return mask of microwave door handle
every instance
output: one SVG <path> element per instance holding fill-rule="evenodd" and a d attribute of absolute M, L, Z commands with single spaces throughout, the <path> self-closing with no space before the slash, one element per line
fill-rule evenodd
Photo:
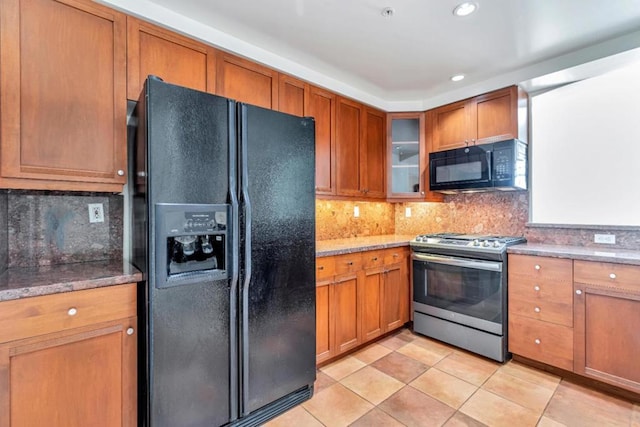
<path fill-rule="evenodd" d="M 484 154 L 486 154 L 487 163 L 488 179 L 490 181 L 494 180 L 493 179 L 492 174 L 492 151 L 488 151 Z"/>
<path fill-rule="evenodd" d="M 458 258 L 436 256 L 430 255 L 426 255 L 414 253 L 413 255 L 413 259 L 419 261 L 429 262 L 437 264 L 447 265 L 473 269 L 501 272 L 502 270 L 502 263 Z"/>

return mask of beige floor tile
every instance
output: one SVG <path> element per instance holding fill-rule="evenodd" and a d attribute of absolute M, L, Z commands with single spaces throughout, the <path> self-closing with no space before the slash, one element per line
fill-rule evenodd
<path fill-rule="evenodd" d="M 392 352 L 391 349 L 382 345 L 374 343 L 359 351 L 353 354 L 352 356 L 358 359 L 367 364 L 370 364 Z"/>
<path fill-rule="evenodd" d="M 328 365 L 320 368 L 321 372 L 329 376 L 335 380 L 340 380 L 367 365 L 360 360 L 350 356 L 346 357 Z"/>
<path fill-rule="evenodd" d="M 475 385 L 480 386 L 497 370 L 500 365 L 496 362 L 492 362 L 478 356 L 471 355 L 466 353 L 455 352 L 440 361 L 434 366 L 441 370 Z"/>
<path fill-rule="evenodd" d="M 378 341 L 379 344 L 391 349 L 392 350 L 397 350 L 402 347 L 403 347 L 409 343 L 408 341 L 399 338 L 395 336 L 391 336 L 382 340 Z"/>
<path fill-rule="evenodd" d="M 449 353 L 442 351 L 435 351 L 419 346 L 412 342 L 401 348 L 396 351 L 407 356 L 419 361 L 429 366 L 433 366 L 448 355 Z"/>
<path fill-rule="evenodd" d="M 421 335 L 417 335 L 413 342 L 415 344 L 425 348 L 430 349 L 434 351 L 441 351 L 449 353 L 457 349 L 456 348 L 447 344 Z"/>
<path fill-rule="evenodd" d="M 512 427 L 516 426 L 521 427 L 536 426 L 539 416 L 536 412 L 487 391 L 479 389 L 474 395 L 470 397 L 460 410 L 463 413 L 481 422 L 493 427 Z"/>
<path fill-rule="evenodd" d="M 396 336 L 402 339 L 409 340 L 407 341 L 412 341 L 420 335 L 413 333 L 410 329 L 404 328 L 403 328 L 394 336 Z"/>
<path fill-rule="evenodd" d="M 341 384 L 337 383 L 319 393 L 314 395 L 312 399 L 303 403 L 303 407 L 312 415 L 326 426 L 331 427 L 338 427 L 347 426 L 372 409 L 374 406 Z"/>
<path fill-rule="evenodd" d="M 444 427 L 486 427 L 486 425 L 460 412 L 456 412 L 444 425 Z"/>
<path fill-rule="evenodd" d="M 498 369 L 500 371 L 513 376 L 550 389 L 555 390 L 560 382 L 561 378 L 555 375 L 530 367 L 518 362 L 511 360 Z"/>
<path fill-rule="evenodd" d="M 563 380 L 558 387 L 544 413 L 545 416 L 568 426 L 578 426 L 583 427 L 594 426 L 629 426 L 632 420 L 633 404 L 627 401 L 572 383 Z"/>
<path fill-rule="evenodd" d="M 376 405 L 380 403 L 405 386 L 405 384 L 390 376 L 372 367 L 367 366 L 341 380 L 340 383 L 347 387 L 368 401 Z"/>
<path fill-rule="evenodd" d="M 441 426 L 454 414 L 455 410 L 441 402 L 425 394 L 410 386 L 406 386 L 401 390 L 379 405 L 379 408 L 397 420 L 409 427 L 422 427 Z"/>
<path fill-rule="evenodd" d="M 375 408 L 369 412 L 349 426 L 352 427 L 403 427 L 404 425 L 389 415 L 379 409 Z"/>
<path fill-rule="evenodd" d="M 395 352 L 393 352 L 388 355 L 378 360 L 370 365 L 404 383 L 408 383 L 426 371 L 429 367 L 425 364 L 402 354 Z"/>
<path fill-rule="evenodd" d="M 302 427 L 323 427 L 323 424 L 315 418 L 301 406 L 297 406 L 264 425 L 266 427 L 289 427 L 293 426 Z"/>
<path fill-rule="evenodd" d="M 336 381 L 332 378 L 321 371 L 317 369 L 316 374 L 316 380 L 314 383 L 314 393 L 317 393 L 334 384 Z"/>
<path fill-rule="evenodd" d="M 499 370 L 489 378 L 482 386 L 482 388 L 532 410 L 541 415 L 554 392 L 554 389 L 547 388 L 513 376 Z"/>
<path fill-rule="evenodd" d="M 542 416 L 537 425 L 537 427 L 567 427 L 566 425 L 559 422 L 553 420 L 545 416 Z"/>
<path fill-rule="evenodd" d="M 447 373 L 440 371 L 435 368 L 431 368 L 411 383 L 410 385 L 426 394 L 439 400 L 454 408 L 458 409 L 477 389 L 477 387 Z"/>
<path fill-rule="evenodd" d="M 640 404 L 635 404 L 637 405 L 634 405 L 632 417 L 631 427 L 640 427 Z"/>

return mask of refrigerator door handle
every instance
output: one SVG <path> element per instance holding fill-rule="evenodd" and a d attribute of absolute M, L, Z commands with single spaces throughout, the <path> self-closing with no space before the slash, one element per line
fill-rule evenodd
<path fill-rule="evenodd" d="M 229 170 L 229 200 L 231 207 L 231 263 L 230 302 L 230 366 L 231 372 L 238 372 L 238 332 L 237 328 L 238 308 L 239 254 L 239 211 L 237 173 L 237 141 L 235 129 L 236 129 L 236 103 L 232 101 L 228 101 L 229 138 L 228 142 Z M 238 376 L 230 375 L 230 408 L 231 422 L 239 417 L 238 397 L 239 395 L 238 386 Z"/>
<path fill-rule="evenodd" d="M 249 302 L 249 289 L 252 272 L 251 257 L 251 204 L 249 195 L 248 174 L 248 153 L 247 140 L 248 136 L 247 121 L 247 110 L 246 105 L 240 103 L 240 132 L 241 182 L 242 200 L 244 207 L 244 278 L 241 291 L 242 301 L 242 306 L 240 323 L 241 331 L 242 367 L 242 410 L 243 415 L 247 415 L 249 411 L 248 407 L 249 391 L 249 322 L 248 318 Z"/>

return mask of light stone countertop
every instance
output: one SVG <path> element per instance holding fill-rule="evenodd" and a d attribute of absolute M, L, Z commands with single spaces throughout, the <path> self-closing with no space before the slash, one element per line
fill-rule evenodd
<path fill-rule="evenodd" d="M 509 247 L 507 251 L 510 254 L 516 254 L 542 256 L 580 260 L 636 265 L 640 265 L 640 251 L 610 248 L 595 247 L 577 246 L 556 245 L 532 243 L 526 243 Z"/>
<path fill-rule="evenodd" d="M 322 240 L 316 242 L 316 256 L 320 257 L 338 255 L 371 250 L 383 249 L 397 247 L 408 246 L 410 240 L 414 239 L 416 235 L 397 235 L 386 235 L 357 237 L 340 239 Z"/>

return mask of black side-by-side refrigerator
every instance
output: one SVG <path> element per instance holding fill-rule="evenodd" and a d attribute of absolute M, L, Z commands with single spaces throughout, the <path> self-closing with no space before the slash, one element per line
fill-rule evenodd
<path fill-rule="evenodd" d="M 131 148 L 132 263 L 142 270 L 145 281 L 139 292 L 141 328 L 140 357 L 140 425 L 156 427 L 241 425 L 257 426 L 312 396 L 315 377 L 315 272 L 314 121 L 240 103 L 228 99 L 162 82 L 158 78 L 148 77 L 136 108 L 138 131 Z"/>

